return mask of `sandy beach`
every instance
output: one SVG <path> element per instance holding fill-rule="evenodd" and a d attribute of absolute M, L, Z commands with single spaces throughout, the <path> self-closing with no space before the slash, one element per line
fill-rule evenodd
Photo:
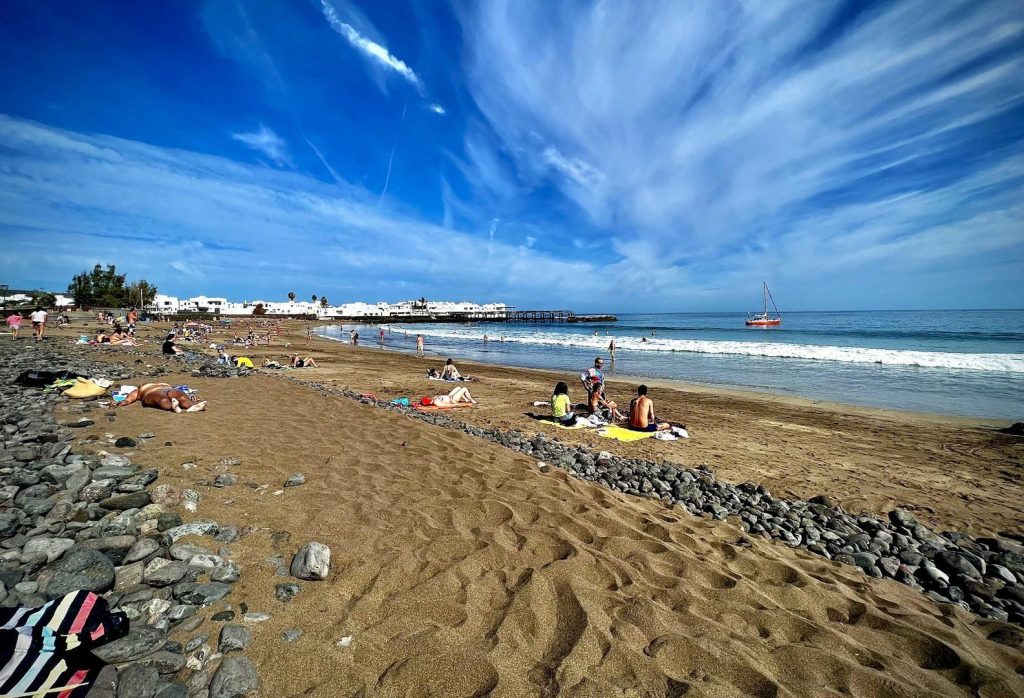
<path fill-rule="evenodd" d="M 206 412 L 180 416 L 135 406 L 118 410 L 115 423 L 86 428 L 82 436 L 155 432 L 157 437 L 136 449 L 135 459 L 161 471 L 160 482 L 202 492 L 199 509 L 185 519 L 230 521 L 250 531 L 230 548 L 244 571 L 230 598 L 272 618 L 252 625 L 255 639 L 249 653 L 259 668 L 265 696 L 525 696 L 1024 695 L 1024 635 L 1018 628 L 934 603 L 905 585 L 867 577 L 853 568 L 742 534 L 733 521 L 713 522 L 573 478 L 560 470 L 541 473 L 534 459 L 480 439 L 305 387 L 306 380 L 394 398 L 442 392 L 423 375 L 437 360 L 319 340 L 306 347 L 303 324 L 292 322 L 280 345 L 251 350 L 249 356 L 280 358 L 294 347 L 323 366 L 230 380 L 171 375 L 169 383 L 186 382 L 211 402 Z M 561 440 L 690 466 L 707 462 L 723 480 L 762 482 L 777 493 L 833 496 L 848 510 L 882 513 L 900 504 L 939 530 L 1021 531 L 1020 440 L 965 421 L 660 386 L 654 393 L 659 413 L 687 424 L 693 438 L 677 442 L 620 443 L 582 432 L 558 432 Z M 460 412 L 460 420 L 535 433 L 549 428 L 527 417 L 532 399 L 545 399 L 556 376 L 530 369 L 460 364 L 480 405 Z M 273 570 L 310 539 L 329 544 L 333 560 L 328 580 L 302 582 L 298 597 L 288 605 L 274 599 L 275 584 L 292 581 Z M 241 476 L 232 487 L 210 488 L 212 478 L 228 470 Z M 305 485 L 284 490 L 281 483 L 294 472 L 305 475 Z M 612 380 L 608 393 L 626 398 L 630 386 Z M 304 633 L 293 645 L 283 643 L 283 631 L 298 628 Z M 239 467 L 220 466 L 222 459 L 239 459 Z M 83 350 L 98 358 L 118 354 Z"/>
<path fill-rule="evenodd" d="M 481 379 L 468 385 L 481 405 L 458 415 L 466 423 L 547 433 L 565 441 L 641 458 L 707 465 L 724 481 L 761 483 L 776 494 L 804 498 L 825 494 L 850 511 L 885 512 L 901 505 L 938 530 L 957 530 L 986 535 L 1004 530 L 1024 533 L 1020 502 L 1024 500 L 1024 440 L 994 431 L 1009 423 L 814 402 L 798 398 L 648 381 L 659 417 L 686 424 L 694 438 L 673 444 L 646 441 L 624 444 L 583 431 L 561 431 L 530 418 L 527 413 L 547 413 L 531 403 L 549 400 L 555 381 L 565 380 L 575 401 L 586 399 L 576 374 L 572 374 L 461 362 L 455 357 L 461 372 Z M 290 350 L 313 356 L 321 366 L 290 375 L 391 398 L 405 396 L 412 398 L 442 392 L 449 385 L 425 379 L 427 367 L 441 368 L 444 357 L 420 358 L 380 348 L 366 338 L 358 348 L 321 338 L 307 346 L 303 326 L 296 326 L 279 347 L 260 347 L 250 352 L 254 359 L 272 358 L 283 362 Z M 627 405 L 639 381 L 618 381 L 611 370 L 607 393 L 621 405 Z"/>
<path fill-rule="evenodd" d="M 559 469 L 539 472 L 536 460 L 472 436 L 310 389 L 301 381 L 313 381 L 388 398 L 443 392 L 423 375 L 440 361 L 317 339 L 307 348 L 302 323 L 291 323 L 281 346 L 255 349 L 247 355 L 280 359 L 291 349 L 313 356 L 321 366 L 238 379 L 205 379 L 177 373 L 166 380 L 189 383 L 210 401 L 207 413 L 175 415 L 133 406 L 117 411 L 115 420 L 82 430 L 84 435 L 156 433 L 132 457 L 160 470 L 160 482 L 201 492 L 202 500 L 186 520 L 217 519 L 252 528 L 231 550 L 244 571 L 230 598 L 272 618 L 254 625 L 251 649 L 267 696 L 527 696 L 1024 695 L 1024 635 L 1018 628 L 935 603 L 899 583 L 869 578 L 854 568 L 742 534 L 734 521 L 710 521 L 576 479 Z M 829 496 L 849 511 L 887 512 L 898 504 L 937 530 L 1022 533 L 1020 465 L 1024 441 L 970 421 L 658 385 L 652 392 L 660 415 L 687 424 L 692 438 L 682 441 L 621 443 L 579 431 L 557 431 L 559 440 L 645 459 L 711 467 L 722 481 L 762 483 L 778 496 Z M 538 433 L 554 429 L 527 416 L 533 401 L 547 399 L 554 381 L 574 376 L 458 362 L 461 371 L 481 378 L 469 386 L 480 404 L 457 415 L 467 423 Z M 301 583 L 302 590 L 290 604 L 275 600 L 275 584 L 296 581 L 275 575 L 276 555 L 286 561 L 309 540 L 326 543 L 333 553 L 327 580 Z M 238 458 L 238 484 L 221 489 L 209 487 L 224 458 Z M 608 394 L 626 403 L 631 384 L 611 380 Z M 282 489 L 283 480 L 299 471 L 306 477 L 302 487 Z M 281 640 L 288 628 L 304 631 L 292 645 Z"/>

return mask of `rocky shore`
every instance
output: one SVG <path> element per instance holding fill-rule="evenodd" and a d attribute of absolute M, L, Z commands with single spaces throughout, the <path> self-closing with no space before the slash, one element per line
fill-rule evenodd
<path fill-rule="evenodd" d="M 142 442 L 155 443 L 156 434 L 125 435 L 109 434 L 106 444 L 91 443 L 99 451 L 76 449 L 78 430 L 102 420 L 116 421 L 114 412 L 93 401 L 73 401 L 70 411 L 75 417 L 61 424 L 54 419 L 55 406 L 72 400 L 59 393 L 20 387 L 12 382 L 23 370 L 66 370 L 127 382 L 160 375 L 163 370 L 151 366 L 133 370 L 120 363 L 97 363 L 52 342 L 0 342 L 0 606 L 34 607 L 79 588 L 103 594 L 114 611 L 124 611 L 132 621 L 129 634 L 94 651 L 107 665 L 88 695 L 124 698 L 227 697 L 247 695 L 259 689 L 259 679 L 253 663 L 242 654 L 251 636 L 246 626 L 227 623 L 211 627 L 198 612 L 210 604 L 230 602 L 232 586 L 242 572 L 231 558 L 230 545 L 246 532 L 213 521 L 185 523 L 176 508 L 198 494 L 156 484 L 158 472 L 137 461 L 133 450 Z M 214 615 L 222 623 L 236 618 L 232 609 Z M 172 631 L 189 638 L 185 642 L 168 639 Z"/>

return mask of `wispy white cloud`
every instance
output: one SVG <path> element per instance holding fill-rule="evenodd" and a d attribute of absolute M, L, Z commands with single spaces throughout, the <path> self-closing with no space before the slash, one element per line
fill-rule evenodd
<path fill-rule="evenodd" d="M 487 230 L 457 232 L 400 211 L 378 212 L 373 194 L 353 185 L 323 183 L 300 173 L 244 164 L 217 157 L 104 136 L 80 134 L 0 115 L 0 233 L 6 243 L 0 247 L 0 261 L 12 282 L 24 278 L 66 279 L 94 263 L 116 262 L 171 293 L 222 292 L 235 296 L 279 296 L 304 285 L 335 300 L 372 300 L 431 294 L 442 279 L 453 296 L 540 303 L 548 293 L 551 278 L 581 278 L 583 287 L 598 276 L 590 265 L 565 262 L 488 236 Z M 342 292 L 338 279 L 359 289 Z M 181 261 L 195 278 L 181 277 Z"/>
<path fill-rule="evenodd" d="M 394 55 L 381 43 L 370 38 L 353 26 L 353 22 L 372 29 L 367 19 L 353 7 L 343 0 L 321 0 L 322 13 L 330 26 L 337 33 L 374 66 L 399 76 L 412 86 L 421 97 L 427 97 L 427 91 L 422 80 L 406 62 Z M 429 102 L 425 107 L 438 115 L 443 115 L 447 112 L 442 105 L 436 102 Z M 337 3 L 343 7 L 346 18 L 352 17 L 352 21 L 345 21 L 337 10 Z"/>
<path fill-rule="evenodd" d="M 233 133 L 232 138 L 263 154 L 279 166 L 291 165 L 291 161 L 288 151 L 286 142 L 276 132 L 261 123 L 259 128 L 251 132 Z"/>
<path fill-rule="evenodd" d="M 873 266 L 924 276 L 934 264 L 955 268 L 960 254 L 997 261 L 999 253 L 974 241 L 987 235 L 1004 256 L 1020 255 L 1024 240 L 1007 232 L 1024 224 L 1012 202 L 1024 199 L 1022 177 L 999 177 L 1023 150 L 1019 116 L 1024 107 L 1024 27 L 1014 2 L 952 1 L 938 10 L 926 0 L 907 0 L 866 7 L 859 15 L 844 17 L 838 4 L 785 1 L 769 3 L 579 3 L 568 6 L 536 0 L 497 0 L 468 6 L 461 17 L 467 43 L 467 84 L 493 138 L 466 137 L 464 172 L 504 173 L 491 181 L 516 182 L 515 196 L 552 182 L 607 239 L 621 257 L 617 270 L 648 269 L 673 296 L 726 279 L 743 284 L 767 275 L 797 282 L 834 263 L 844 275 Z M 537 179 L 543 170 L 558 176 Z"/>
<path fill-rule="evenodd" d="M 543 160 L 566 177 L 581 185 L 591 184 L 604 178 L 603 174 L 587 163 L 577 158 L 566 157 L 553 146 L 548 146 L 542 153 Z"/>
<path fill-rule="evenodd" d="M 391 54 L 386 47 L 363 36 L 349 23 L 342 21 L 334 7 L 328 0 L 321 0 L 322 11 L 330 26 L 354 48 L 375 64 L 396 73 L 402 77 L 422 94 L 423 90 L 422 82 L 416 74 L 405 62 Z"/>

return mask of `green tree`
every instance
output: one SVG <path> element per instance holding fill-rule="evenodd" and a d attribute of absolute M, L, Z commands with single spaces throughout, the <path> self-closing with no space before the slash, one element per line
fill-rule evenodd
<path fill-rule="evenodd" d="M 321 296 L 320 300 L 320 304 L 322 308 L 327 308 L 328 306 L 328 298 L 325 296 Z"/>
<path fill-rule="evenodd" d="M 141 279 L 130 283 L 126 288 L 127 306 L 145 307 L 151 304 L 157 292 L 157 288 L 145 280 Z"/>
<path fill-rule="evenodd" d="M 68 287 L 68 291 L 72 296 L 79 307 L 98 306 L 118 307 L 124 302 L 126 295 L 125 281 L 126 275 L 118 274 L 115 265 L 107 265 L 105 269 L 97 263 L 91 272 L 85 271 L 74 277 Z"/>
<path fill-rule="evenodd" d="M 312 298 L 312 302 L 317 302 L 318 298 L 319 297 L 315 294 L 313 294 L 311 298 Z"/>
<path fill-rule="evenodd" d="M 53 308 L 56 304 L 56 298 L 54 294 L 44 291 L 33 291 L 28 294 L 32 297 L 31 305 L 46 308 Z"/>
<path fill-rule="evenodd" d="M 253 315 L 263 315 L 267 313 L 266 309 L 262 303 L 257 303 L 253 310 Z"/>
<path fill-rule="evenodd" d="M 294 302 L 296 298 L 296 293 L 293 291 L 287 294 L 289 301 Z"/>

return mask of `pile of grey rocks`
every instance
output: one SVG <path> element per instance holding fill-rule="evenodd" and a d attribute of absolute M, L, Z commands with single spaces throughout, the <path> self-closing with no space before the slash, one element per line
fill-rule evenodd
<path fill-rule="evenodd" d="M 79 588 L 102 594 L 114 611 L 124 611 L 131 620 L 129 634 L 93 651 L 108 664 L 89 695 L 123 698 L 240 697 L 258 690 L 259 679 L 253 663 L 240 652 L 248 643 L 242 625 L 203 630 L 202 607 L 227 600 L 241 572 L 226 547 L 241 535 L 235 527 L 212 522 L 186 523 L 173 509 L 182 501 L 175 489 L 154 484 L 159 474 L 135 462 L 127 450 L 154 440 L 154 433 L 110 440 L 110 450 L 92 454 L 74 453 L 78 430 L 114 416 L 95 401 L 72 401 L 58 393 L 15 386 L 12 380 L 25 369 L 69 371 L 127 381 L 131 374 L 122 364 L 90 363 L 49 342 L 0 342 L 0 606 L 36 607 Z M 71 409 L 71 418 L 58 424 L 53 415 L 58 404 Z M 171 630 L 195 634 L 185 643 L 168 639 Z M 201 536 L 202 545 L 183 541 L 188 536 Z M 233 611 L 217 614 L 230 621 Z"/>

